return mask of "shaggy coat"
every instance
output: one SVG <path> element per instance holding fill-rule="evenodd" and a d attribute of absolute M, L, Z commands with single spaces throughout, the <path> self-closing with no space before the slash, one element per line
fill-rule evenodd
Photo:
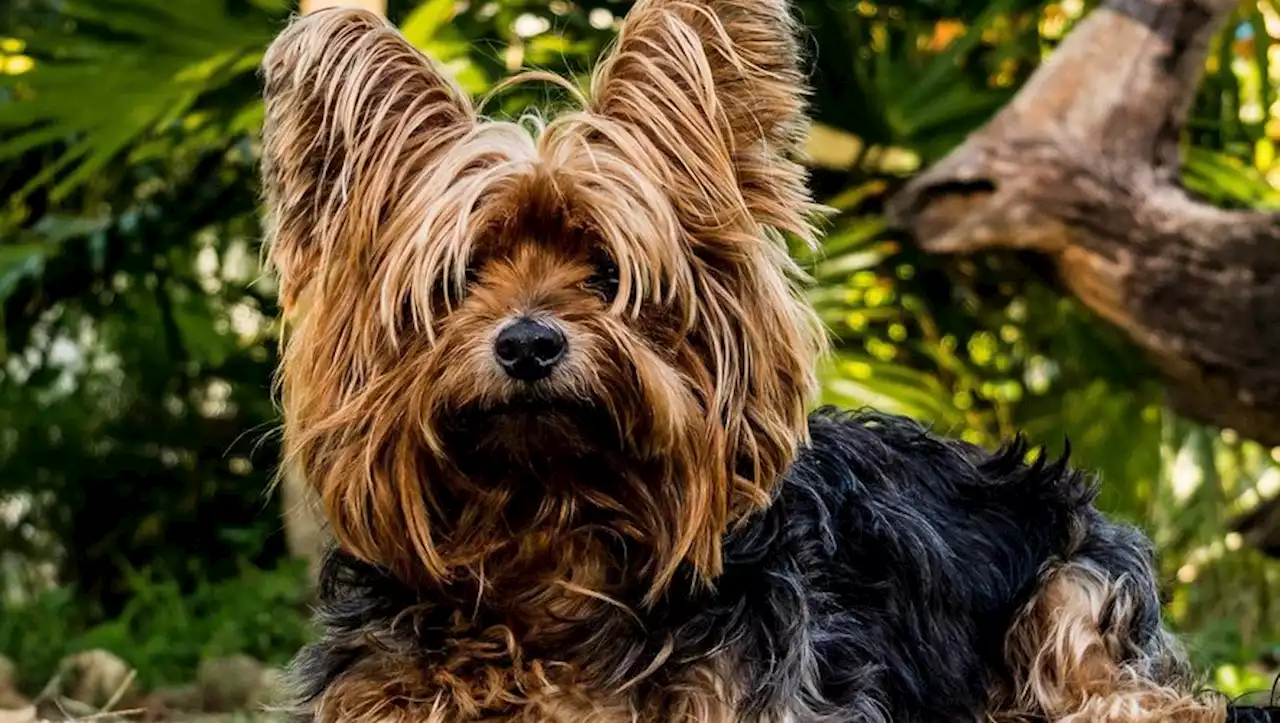
<path fill-rule="evenodd" d="M 724 570 L 712 589 L 698 587 L 694 570 L 686 568 L 655 605 L 642 606 L 642 586 L 622 601 L 635 613 L 605 615 L 563 637 L 523 651 L 532 658 L 591 661 L 591 674 L 572 681 L 589 703 L 606 703 L 599 715 L 556 716 L 559 707 L 539 697 L 537 720 L 632 720 L 632 711 L 643 721 L 850 721 L 920 723 L 1020 719 L 1017 692 L 1031 684 L 1062 713 L 1096 695 L 1093 705 L 1127 710 L 1119 715 L 1076 715 L 1084 720 L 1211 720 L 1212 714 L 1155 685 L 1185 686 L 1189 681 L 1171 639 L 1161 629 L 1150 547 L 1140 532 L 1105 520 L 1091 505 L 1092 485 L 1063 462 L 1024 464 L 1027 449 L 1018 442 L 995 454 L 934 436 L 914 422 L 890 416 L 819 411 L 810 420 L 812 440 L 777 488 L 774 503 L 728 535 L 724 544 Z M 467 601 L 450 599 L 444 589 L 412 590 L 381 570 L 339 552 L 330 557 L 323 576 L 322 639 L 300 654 L 295 669 L 304 702 L 316 702 L 378 658 L 413 671 L 421 691 L 429 690 L 433 667 L 445 664 L 459 644 L 454 615 Z M 1090 601 L 1073 598 L 1041 620 L 1034 600 L 1046 586 L 1065 579 L 1089 589 Z M 429 710 L 437 701 L 412 701 L 409 690 L 391 688 L 381 702 L 382 710 Z M 486 713 L 483 719 L 524 718 L 513 703 Z M 1011 652 L 1004 643 L 1009 630 L 1023 626 Z M 472 625 L 502 625 L 480 610 Z M 1182 711 L 1157 716 L 1154 705 L 1170 705 Z M 1027 711 L 1026 720 L 1050 720 L 1044 712 Z M 711 715 L 680 717 L 696 709 Z"/>
<path fill-rule="evenodd" d="M 361 11 L 329 9 L 295 21 L 265 57 L 266 119 L 263 148 L 270 259 L 278 272 L 287 325 L 280 373 L 288 453 L 321 504 L 338 546 L 323 575 L 321 637 L 294 665 L 300 719 L 322 723 L 757 723 L 1002 721 L 1217 723 L 1227 707 L 1195 695 L 1178 650 L 1161 625 L 1149 544 L 1135 531 L 1107 522 L 1092 507 L 1090 486 L 1062 463 L 1027 462 L 1021 443 L 995 454 L 931 436 L 912 422 L 885 416 L 811 412 L 825 333 L 808 304 L 786 243 L 818 244 L 800 152 L 807 125 L 795 25 L 785 0 L 639 0 L 585 90 L 560 80 L 579 107 L 550 120 L 488 121 L 444 74 L 382 19 Z"/>

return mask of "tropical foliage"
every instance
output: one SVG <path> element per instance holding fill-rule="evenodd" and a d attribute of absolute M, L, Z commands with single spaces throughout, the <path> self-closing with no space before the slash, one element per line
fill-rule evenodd
<path fill-rule="evenodd" d="M 292 8 L 280 0 L 8 0 L 0 37 L 0 208 L 0 652 L 15 652 L 123 637 L 181 636 L 183 599 L 244 611 L 244 633 L 193 625 L 187 635 L 214 639 L 183 646 L 136 646 L 155 680 L 175 677 L 213 646 L 277 653 L 299 639 L 291 621 L 263 633 L 261 611 L 207 591 L 236 590 L 251 597 L 260 585 L 236 585 L 282 563 L 278 501 L 266 491 L 279 453 L 269 385 L 276 357 L 273 288 L 260 269 L 256 132 L 262 117 L 256 64 Z M 1163 408 L 1160 381 L 1120 337 L 1058 293 L 1035 259 L 1006 255 L 959 259 L 925 257 L 887 228 L 880 211 L 887 197 L 918 169 L 939 158 L 1001 107 L 1090 6 L 1080 0 L 906 1 L 801 0 L 815 81 L 812 157 L 815 192 L 836 211 L 821 250 L 795 249 L 813 272 L 812 299 L 838 341 L 824 374 L 826 401 L 848 406 L 870 405 L 923 417 L 943 431 L 991 446 L 1020 429 L 1056 454 L 1068 437 L 1077 462 L 1100 469 L 1104 507 L 1149 529 L 1160 547 L 1171 616 L 1228 691 L 1261 684 L 1261 662 L 1280 645 L 1280 565 L 1244 545 L 1231 520 L 1280 491 L 1278 452 L 1174 417 Z M 1187 186 L 1223 205 L 1260 206 L 1280 203 L 1279 7 L 1264 0 L 1243 4 L 1213 49 L 1186 143 Z M 610 36 L 627 3 L 608 0 L 427 0 L 391 2 L 390 14 L 411 40 L 448 66 L 469 91 L 481 96 L 517 67 L 536 67 L 581 77 Z M 508 114 L 566 103 L 554 87 L 518 86 L 488 100 L 487 113 Z"/>

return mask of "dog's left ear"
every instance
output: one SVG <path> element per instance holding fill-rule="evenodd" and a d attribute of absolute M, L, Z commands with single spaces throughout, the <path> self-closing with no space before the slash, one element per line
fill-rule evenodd
<path fill-rule="evenodd" d="M 369 321 L 377 294 L 379 265 L 434 199 L 422 191 L 424 180 L 477 125 L 469 98 L 385 19 L 362 10 L 335 7 L 295 19 L 272 43 L 263 60 L 265 107 L 262 160 L 270 260 L 280 276 L 280 303 L 294 328 L 285 346 L 281 369 L 288 455 L 322 500 L 337 542 L 360 559 L 405 571 L 439 563 L 429 529 L 427 502 L 420 489 L 427 475 L 396 465 L 411 457 L 392 454 L 398 424 L 380 418 L 379 390 L 397 377 L 387 370 L 401 361 L 386 345 L 383 325 Z M 361 435 L 336 433 L 363 424 Z"/>
<path fill-rule="evenodd" d="M 476 120 L 469 98 L 386 20 L 368 11 L 335 7 L 295 19 L 272 43 L 263 60 L 265 111 L 262 166 L 268 213 L 267 225 L 270 259 L 281 276 L 280 297 L 286 312 L 309 283 L 328 274 L 348 274 L 368 265 L 368 256 L 402 199 L 412 196 L 412 184 L 461 137 L 474 128 Z M 366 282 L 348 279 L 358 287 Z"/>
<path fill-rule="evenodd" d="M 593 80 L 591 111 L 629 128 L 646 147 L 646 155 L 665 164 L 672 193 L 685 204 L 705 203 L 706 209 L 689 208 L 690 212 L 723 222 L 723 214 L 739 200 L 724 198 L 726 180 L 736 180 L 736 192 L 755 223 L 811 238 L 808 215 L 812 208 L 805 186 L 805 173 L 793 158 L 801 146 L 806 130 L 806 84 L 801 68 L 796 25 L 787 0 L 639 0 L 627 16 L 616 44 L 603 60 Z"/>

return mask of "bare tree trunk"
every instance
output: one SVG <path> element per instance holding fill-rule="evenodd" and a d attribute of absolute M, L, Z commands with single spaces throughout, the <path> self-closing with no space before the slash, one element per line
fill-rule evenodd
<path fill-rule="evenodd" d="M 1108 0 L 1084 19 L 1003 110 L 944 159 L 915 178 L 890 204 L 890 218 L 930 253 L 967 254 L 988 249 L 1026 249 L 1051 258 L 1066 288 L 1089 308 L 1127 334 L 1163 374 L 1174 408 L 1190 418 L 1229 428 L 1269 446 L 1280 442 L 1280 214 L 1222 210 L 1193 199 L 1179 185 L 1179 138 L 1204 69 L 1208 43 L 1237 4 L 1237 0 Z"/>
<path fill-rule="evenodd" d="M 386 0 L 301 0 L 300 10 L 303 14 L 330 7 L 359 7 L 382 15 L 386 15 Z"/>
<path fill-rule="evenodd" d="M 283 514 L 283 522 L 287 546 L 290 554 L 307 562 L 310 578 L 313 582 L 317 580 L 325 548 L 330 543 L 318 502 L 302 471 L 297 465 L 286 460 L 283 464 L 281 487 Z M 386 0 L 301 0 L 300 9 L 303 14 L 335 6 L 358 7 L 383 15 L 386 11 Z"/>
<path fill-rule="evenodd" d="M 290 556 L 306 561 L 309 577 L 312 582 L 317 581 L 324 553 L 330 540 L 317 499 L 298 464 L 284 460 L 280 488 L 283 513 L 283 523 L 286 543 Z"/>

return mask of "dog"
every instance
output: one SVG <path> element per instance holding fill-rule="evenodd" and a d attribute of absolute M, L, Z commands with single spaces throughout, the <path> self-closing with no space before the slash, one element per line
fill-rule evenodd
<path fill-rule="evenodd" d="M 1219 723 L 1238 712 L 1198 689 L 1183 652 L 1162 622 L 1151 546 L 1143 535 L 1098 513 L 1091 478 L 1016 441 L 995 453 L 938 436 L 916 422 L 886 414 L 813 409 L 816 364 L 827 346 L 785 242 L 816 243 L 818 213 L 797 157 L 806 128 L 806 93 L 794 18 L 785 0 L 639 0 L 593 75 L 588 93 L 562 80 L 579 105 L 551 120 L 486 121 L 458 87 L 382 18 L 357 10 L 325 10 L 291 22 L 265 54 L 264 178 L 269 252 L 288 326 L 279 374 L 288 452 L 321 502 L 336 543 L 321 573 L 318 638 L 292 664 L 297 720 L 321 723 L 777 723 L 1014 721 Z"/>

